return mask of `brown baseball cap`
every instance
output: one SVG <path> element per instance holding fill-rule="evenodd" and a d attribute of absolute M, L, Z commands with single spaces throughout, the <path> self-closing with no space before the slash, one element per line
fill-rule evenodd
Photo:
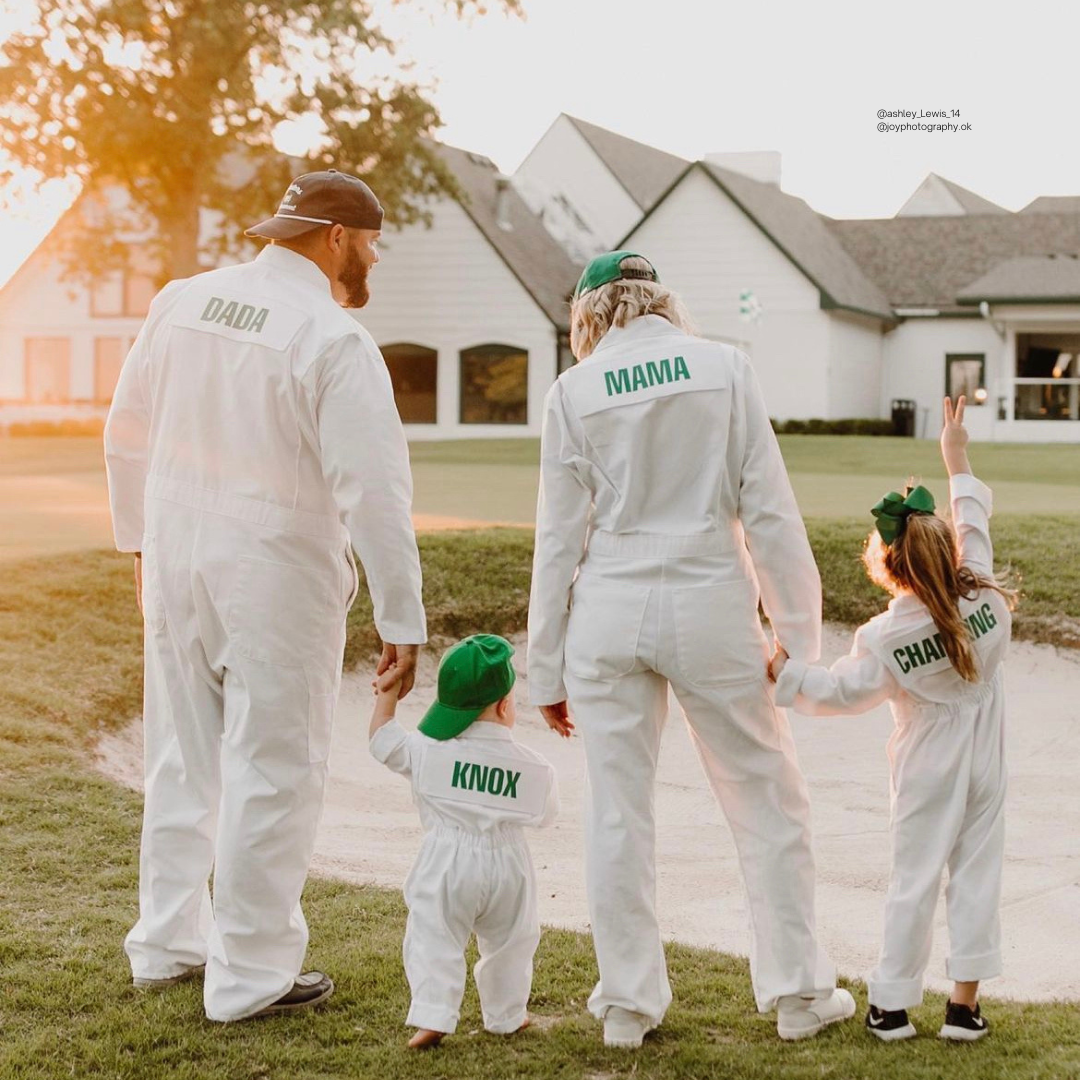
<path fill-rule="evenodd" d="M 357 177 L 332 169 L 300 175 L 291 182 L 274 216 L 265 220 L 246 230 L 246 235 L 274 239 L 289 239 L 325 225 L 339 224 L 347 228 L 378 230 L 382 229 L 383 209 L 367 184 Z"/>

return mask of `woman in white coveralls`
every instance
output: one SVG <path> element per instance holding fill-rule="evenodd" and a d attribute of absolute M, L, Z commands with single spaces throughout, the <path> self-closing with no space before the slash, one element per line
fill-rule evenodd
<path fill-rule="evenodd" d="M 635 1046 L 662 1020 L 671 996 L 655 909 L 654 780 L 670 685 L 684 711 L 703 767 L 735 837 L 752 917 L 751 972 L 758 1010 L 777 1010 L 778 1033 L 785 1039 L 803 1038 L 855 1013 L 852 995 L 835 987 L 835 969 L 817 946 L 808 799 L 785 713 L 775 707 L 767 675 L 769 648 L 758 617 L 759 596 L 780 646 L 807 661 L 820 652 L 820 580 L 753 369 L 740 350 L 691 335 L 683 308 L 646 260 L 629 252 L 611 252 L 591 261 L 577 286 L 571 314 L 571 345 L 579 363 L 559 377 L 546 398 L 529 627 L 528 674 L 531 699 L 557 731 L 568 728 L 567 699 L 584 737 L 588 772 L 586 843 L 589 907 L 600 977 L 588 1006 L 603 1022 L 607 1045 Z"/>
<path fill-rule="evenodd" d="M 254 261 L 171 283 L 159 294 L 123 368 L 104 434 L 116 547 L 142 555 L 142 605 L 145 622 L 145 805 L 140 867 L 140 918 L 125 942 L 136 986 L 163 987 L 205 970 L 204 1001 L 208 1018 L 221 1021 L 308 1007 L 328 997 L 334 984 L 320 972 L 300 973 L 309 934 L 299 905 L 323 800 L 333 713 L 340 681 L 346 614 L 358 587 L 352 544 L 365 565 L 383 651 L 380 671 L 394 663 L 407 669 L 402 693 L 410 688 L 417 645 L 426 639 L 419 560 L 410 514 L 411 486 L 407 448 L 384 361 L 369 334 L 344 309 L 364 306 L 383 215 L 375 196 L 361 180 L 330 169 L 293 180 L 275 216 L 249 231 L 274 240 Z M 214 870 L 213 905 L 206 886 Z"/>

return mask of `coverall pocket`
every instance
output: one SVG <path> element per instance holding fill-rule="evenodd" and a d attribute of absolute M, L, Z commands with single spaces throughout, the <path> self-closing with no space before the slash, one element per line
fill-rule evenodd
<path fill-rule="evenodd" d="M 568 672 L 578 678 L 603 681 L 629 674 L 637 666 L 640 634 L 650 594 L 650 588 L 600 580 L 580 575 L 574 585 L 565 646 L 565 665 Z"/>
<path fill-rule="evenodd" d="M 768 659 L 768 645 L 758 617 L 758 594 L 755 582 L 745 579 L 714 585 L 675 588 L 672 592 L 673 615 L 678 670 L 689 683 L 696 686 L 709 686 L 740 683 L 764 678 Z"/>
<path fill-rule="evenodd" d="M 153 537 L 144 536 L 142 546 L 142 604 L 143 616 L 146 626 L 155 631 L 161 631 L 165 626 L 166 618 L 164 605 L 162 599 L 156 545 Z"/>
<path fill-rule="evenodd" d="M 351 541 L 346 545 L 346 558 L 349 575 L 347 585 L 347 595 L 345 606 L 346 613 L 355 601 L 359 591 L 360 583 L 360 578 Z"/>
<path fill-rule="evenodd" d="M 340 612 L 323 572 L 309 567 L 241 556 L 237 559 L 237 576 L 231 599 L 228 618 L 229 634 L 238 652 L 249 659 L 277 666 L 303 668 L 320 655 L 320 646 L 329 634 L 336 634 Z"/>

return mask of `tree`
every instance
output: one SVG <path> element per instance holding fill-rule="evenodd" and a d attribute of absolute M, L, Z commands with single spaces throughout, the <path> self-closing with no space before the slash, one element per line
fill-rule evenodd
<path fill-rule="evenodd" d="M 273 209 L 293 174 L 335 166 L 363 174 L 384 204 L 388 223 L 401 225 L 425 218 L 425 199 L 439 193 L 456 193 L 456 183 L 430 142 L 441 118 L 423 89 L 400 72 L 392 77 L 361 77 L 360 67 L 394 53 L 395 45 L 375 23 L 371 0 L 39 0 L 35 23 L 0 46 L 0 148 L 17 164 L 48 177 L 76 174 L 82 185 L 83 222 L 64 244 L 69 273 L 85 281 L 122 265 L 132 238 L 141 235 L 161 280 L 197 273 L 200 254 L 213 258 L 239 249 L 243 228 Z M 302 160 L 286 158 L 273 147 L 274 128 L 284 120 L 320 123 L 326 132 L 319 148 Z M 432 0 L 462 18 L 485 14 L 483 0 Z M 221 225 L 200 253 L 200 210 L 218 211 Z M 494 0 L 501 9 L 520 15 L 522 0 Z"/>

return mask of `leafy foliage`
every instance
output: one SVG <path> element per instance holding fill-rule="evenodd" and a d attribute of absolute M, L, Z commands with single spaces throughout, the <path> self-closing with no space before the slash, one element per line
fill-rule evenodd
<path fill-rule="evenodd" d="M 407 66 L 394 68 L 395 43 L 376 24 L 371 0 L 103 0 L 39 0 L 35 24 L 0 47 L 0 147 L 15 163 L 49 177 L 76 175 L 83 184 L 82 220 L 66 239 L 65 256 L 71 273 L 89 279 L 124 263 L 131 244 L 142 244 L 162 280 L 198 272 L 200 256 L 212 260 L 240 249 L 243 229 L 276 204 L 291 175 L 334 166 L 362 174 L 381 197 L 389 223 L 399 225 L 425 219 L 425 197 L 457 190 L 430 140 L 441 119 L 425 88 L 408 78 Z M 303 160 L 289 159 L 273 148 L 275 128 L 287 120 L 324 130 L 320 147 Z M 440 0 L 434 5 L 466 17 L 485 13 L 481 0 Z M 217 211 L 215 235 L 199 247 L 201 210 Z M 522 0 L 496 0 L 498 8 L 520 15 Z"/>

